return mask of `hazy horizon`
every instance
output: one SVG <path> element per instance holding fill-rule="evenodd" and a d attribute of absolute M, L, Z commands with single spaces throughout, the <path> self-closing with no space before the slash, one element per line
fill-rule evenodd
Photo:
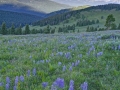
<path fill-rule="evenodd" d="M 96 5 L 107 4 L 111 3 L 120 4 L 120 0 L 52 0 L 50 1 L 55 1 L 55 2 L 68 5 L 73 6 L 78 6 L 89 5 L 93 6 Z"/>

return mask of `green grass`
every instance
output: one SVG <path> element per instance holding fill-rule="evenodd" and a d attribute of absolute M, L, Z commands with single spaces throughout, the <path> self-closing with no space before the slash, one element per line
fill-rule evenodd
<path fill-rule="evenodd" d="M 79 33 L 63 34 L 50 34 L 52 35 L 44 34 L 29 35 L 15 36 L 10 35 L 6 36 L 1 36 L 0 39 L 0 82 L 2 82 L 5 84 L 2 86 L 0 86 L 0 90 L 5 90 L 6 79 L 7 75 L 11 80 L 10 86 L 10 90 L 13 90 L 14 82 L 15 77 L 18 76 L 23 75 L 25 79 L 24 82 L 19 82 L 17 86 L 19 90 L 50 90 L 50 88 L 52 84 L 58 77 L 63 78 L 64 78 L 65 84 L 65 85 L 64 89 L 57 89 L 60 90 L 68 90 L 69 86 L 70 79 L 74 80 L 74 89 L 77 90 L 82 90 L 80 87 L 81 84 L 86 81 L 88 84 L 88 90 L 118 90 L 120 89 L 119 85 L 120 81 L 120 50 L 116 50 L 112 49 L 112 46 L 118 47 L 119 44 L 120 46 L 120 38 L 116 39 L 107 38 L 114 34 L 118 37 L 120 37 L 119 32 L 120 34 L 120 31 L 101 31 L 99 32 L 88 33 L 84 32 Z M 78 60 L 80 60 L 80 62 L 77 66 L 73 67 L 72 71 L 69 70 L 70 65 Z M 68 52 L 72 53 L 71 54 L 71 58 L 69 59 L 66 58 L 64 54 Z M 48 82 L 48 86 L 44 89 L 42 87 L 42 82 Z M 32 72 L 33 68 L 36 68 L 36 72 L 37 72 L 35 76 L 33 76 Z M 103 55 L 96 57 L 97 52 L 103 52 Z M 95 48 L 95 50 L 92 50 L 88 55 L 89 50 L 93 45 Z M 27 76 L 27 71 L 31 70 L 30 77 Z M 58 55 L 58 52 L 62 52 L 63 54 L 62 56 Z M 64 65 L 66 66 L 66 70 L 62 71 Z M 58 62 L 62 62 L 62 65 L 58 66 Z M 67 48 L 72 45 L 72 50 Z M 47 64 L 46 60 L 51 60 Z M 79 57 L 80 54 L 82 54 L 82 57 Z M 43 59 L 44 63 L 40 62 Z"/>

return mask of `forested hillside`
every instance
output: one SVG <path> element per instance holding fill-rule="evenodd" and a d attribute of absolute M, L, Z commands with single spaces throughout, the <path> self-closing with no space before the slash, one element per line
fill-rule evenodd
<path fill-rule="evenodd" d="M 0 10 L 0 24 L 2 24 L 2 22 L 6 22 L 7 27 L 9 27 L 14 23 L 15 26 L 19 26 L 21 23 L 22 26 L 26 24 L 31 24 L 36 21 L 41 19 L 43 18 L 38 16 L 26 14 L 25 13 L 21 13 L 6 11 Z"/>
<path fill-rule="evenodd" d="M 34 26 L 38 25 L 42 26 L 49 25 L 55 25 L 59 24 L 64 21 L 68 22 L 69 19 L 74 18 L 76 19 L 74 20 L 79 19 L 81 19 L 79 18 L 84 19 L 85 19 L 85 15 L 83 14 L 82 16 L 81 12 L 91 12 L 92 14 L 92 11 L 100 11 L 101 12 L 107 10 L 108 11 L 109 10 L 113 10 L 113 9 L 117 11 L 120 10 L 120 5 L 118 4 L 106 4 L 108 5 L 104 5 L 92 6 L 84 9 L 76 10 L 69 12 L 68 12 L 61 14 L 49 17 L 34 23 L 33 25 L 36 25 Z"/>

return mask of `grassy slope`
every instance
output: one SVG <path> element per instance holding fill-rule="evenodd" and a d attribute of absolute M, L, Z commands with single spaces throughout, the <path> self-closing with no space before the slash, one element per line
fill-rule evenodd
<path fill-rule="evenodd" d="M 103 11 L 99 10 L 94 10 L 90 11 L 84 11 L 80 13 L 86 16 L 85 17 L 89 20 L 97 20 L 97 19 L 101 22 L 98 24 L 90 25 L 96 27 L 99 25 L 101 29 L 102 28 L 103 28 L 106 21 L 106 19 L 109 14 L 113 14 L 116 19 L 115 23 L 118 25 L 120 22 L 120 18 L 119 11 L 113 10 L 108 11 L 108 10 Z M 69 19 L 69 23 L 65 24 L 64 25 L 71 25 L 76 23 L 78 19 L 76 19 L 73 17 Z M 78 30 L 82 31 L 85 31 L 87 27 L 88 26 L 84 26 L 82 27 L 76 27 L 76 30 L 80 29 Z M 31 26 L 31 30 L 32 29 L 34 28 L 40 30 L 38 29 L 43 28 L 47 26 L 42 27 L 38 26 Z M 58 25 L 50 26 L 54 28 L 54 27 L 58 27 L 56 28 L 63 26 L 63 24 L 64 23 L 62 23 Z M 101 19 L 101 16 L 105 17 L 103 18 L 105 19 Z"/>

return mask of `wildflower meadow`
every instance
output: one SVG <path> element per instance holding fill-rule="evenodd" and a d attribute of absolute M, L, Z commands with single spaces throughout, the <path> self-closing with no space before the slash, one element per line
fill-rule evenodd
<path fill-rule="evenodd" d="M 75 33 L 63 34 L 46 34 L 26 35 L 16 36 L 14 35 L 0 36 L 0 90 L 120 90 L 120 31 L 116 31 L 112 30 L 114 31 L 88 32 Z"/>

